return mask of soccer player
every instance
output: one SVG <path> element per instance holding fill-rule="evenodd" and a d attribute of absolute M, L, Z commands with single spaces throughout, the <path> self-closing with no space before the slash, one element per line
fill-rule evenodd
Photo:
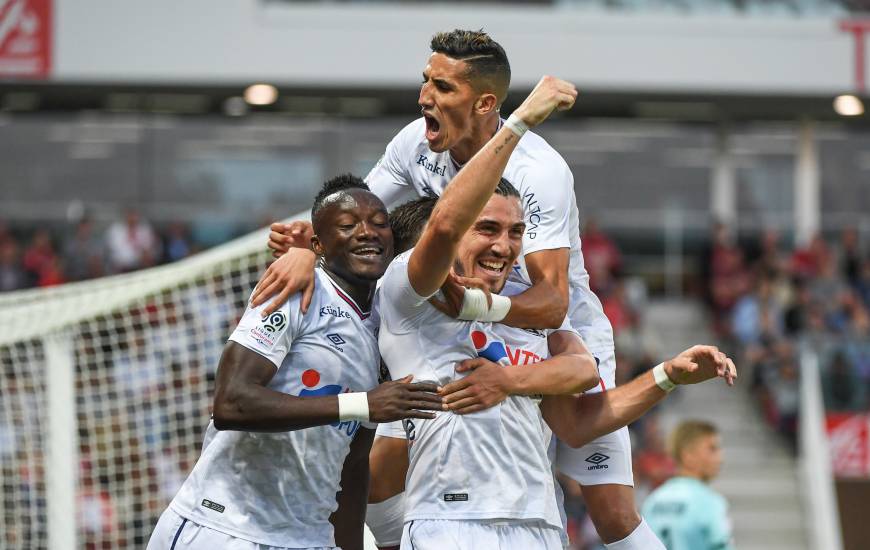
<path fill-rule="evenodd" d="M 299 307 L 300 295 L 294 295 L 271 314 L 249 305 L 224 350 L 217 373 L 213 418 L 207 429 L 201 458 L 159 521 L 149 542 L 148 549 L 287 548 L 332 548 L 336 546 L 330 516 L 337 508 L 337 492 L 344 513 L 335 521 L 342 527 L 345 549 L 361 548 L 370 444 L 374 434 L 369 423 L 408 418 L 426 419 L 442 407 L 435 383 L 408 383 L 411 377 L 378 385 L 380 359 L 376 333 L 376 312 L 371 311 L 376 284 L 393 255 L 393 241 L 385 206 L 358 177 L 342 176 L 327 182 L 314 201 L 312 219 L 314 228 L 313 249 L 320 259 L 310 310 L 303 315 Z"/>
<path fill-rule="evenodd" d="M 643 504 L 642 514 L 669 550 L 731 550 L 733 546 L 727 502 L 725 498 L 710 488 L 708 483 L 718 475 L 722 463 L 720 438 L 716 426 L 704 421 L 684 421 L 671 434 L 671 450 L 678 467 L 677 475 L 652 492 Z"/>
<path fill-rule="evenodd" d="M 655 374 L 644 374 L 629 384 L 610 392 L 584 396 L 577 400 L 551 397 L 544 398 L 543 410 L 548 420 L 565 440 L 574 445 L 581 445 L 593 439 L 597 434 L 606 433 L 633 420 L 661 400 L 672 387 L 671 380 L 683 384 L 700 382 L 714 375 L 709 361 L 723 358 L 716 349 L 708 346 L 696 346 L 656 368 L 667 374 L 665 379 L 656 380 Z M 404 480 L 408 467 L 406 433 L 394 423 L 379 425 L 371 456 L 372 477 L 379 480 L 369 497 L 367 521 L 380 548 L 393 550 L 399 546 L 405 509 Z M 445 394 L 445 402 L 451 405 L 470 393 L 486 405 L 500 399 L 497 388 L 504 386 L 503 369 L 484 360 L 478 370 L 460 381 L 447 384 L 441 391 Z M 398 253 L 416 242 L 432 211 L 434 199 L 421 198 L 401 205 L 390 213 Z M 528 346 L 541 359 L 548 357 L 551 350 L 542 345 L 541 331 L 532 330 L 522 331 L 499 323 L 490 327 L 496 336 L 503 339 L 507 349 L 514 349 L 513 358 L 526 357 Z M 503 292 L 518 292 L 518 284 L 509 282 Z M 691 365 L 706 362 L 706 367 L 693 372 Z M 733 365 L 726 360 L 729 371 L 725 377 L 729 379 Z M 465 413 L 460 407 L 451 407 L 458 414 Z M 459 370 L 466 370 L 469 366 L 463 365 Z M 538 335 L 537 341 L 528 334 Z"/>
<path fill-rule="evenodd" d="M 464 318 L 485 319 L 523 328 L 558 328 L 566 314 L 599 364 L 602 391 L 615 387 L 615 356 L 612 330 L 597 297 L 591 291 L 580 248 L 579 216 L 571 171 L 562 157 L 539 136 L 527 132 L 506 165 L 503 176 L 519 188 L 525 211 L 526 230 L 517 278 L 532 285 L 527 291 L 509 298 L 496 296 L 492 306 L 466 307 Z M 432 53 L 425 68 L 419 98 L 423 116 L 402 129 L 387 146 L 385 154 L 365 179 L 375 193 L 391 206 L 408 194 L 441 195 L 447 184 L 480 148 L 504 125 L 498 111 L 507 94 L 510 81 L 510 66 L 503 48 L 482 31 L 455 30 L 434 35 L 430 44 Z M 583 492 L 594 524 L 605 543 L 621 542 L 620 548 L 649 550 L 662 547 L 649 542 L 652 534 L 637 513 L 634 497 L 629 436 L 625 427 L 576 450 L 560 443 L 556 460 L 559 469 L 583 485 Z M 310 279 L 299 278 L 310 270 L 309 259 L 292 250 L 269 268 L 253 298 L 257 305 L 282 288 L 284 294 L 302 289 L 304 297 L 310 292 Z M 273 226 L 269 246 L 281 254 L 292 244 L 306 247 L 308 230 L 304 224 L 278 225 Z M 606 456 L 605 464 L 590 464 L 588 457 Z M 297 262 L 304 265 L 300 270 L 291 269 Z"/>
<path fill-rule="evenodd" d="M 524 227 L 519 193 L 500 177 L 510 155 L 527 129 L 543 121 L 555 107 L 567 108 L 573 103 L 576 92 L 570 84 L 546 76 L 499 130 L 456 176 L 439 200 L 415 248 L 396 257 L 381 279 L 379 344 L 384 360 L 394 378 L 409 374 L 441 383 L 449 411 L 407 426 L 409 453 L 402 547 L 419 549 L 466 548 L 563 548 L 552 475 L 546 455 L 550 433 L 542 430 L 541 415 L 567 443 L 579 446 L 632 420 L 665 394 L 661 386 L 707 379 L 728 369 L 724 356 L 712 347 L 695 355 L 704 368 L 681 356 L 682 371 L 676 361 L 656 367 L 653 372 L 610 393 L 575 398 L 567 379 L 585 354 L 582 348 L 570 358 L 550 339 L 531 353 L 542 356 L 548 345 L 555 355 L 531 368 L 522 366 L 516 351 L 503 366 L 511 351 L 489 322 L 454 320 L 444 315 L 428 301 L 445 283 L 451 269 L 482 281 L 492 292 L 501 290 L 520 251 Z M 529 394 L 545 393 L 540 410 Z M 535 332 L 502 326 L 506 330 L 530 335 Z M 567 378 L 563 383 L 553 374 L 557 372 Z M 528 346 L 542 343 L 539 337 Z"/>

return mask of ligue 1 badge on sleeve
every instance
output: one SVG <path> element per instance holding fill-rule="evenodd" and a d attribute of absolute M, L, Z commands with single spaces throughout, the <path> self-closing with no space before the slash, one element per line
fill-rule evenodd
<path fill-rule="evenodd" d="M 265 317 L 255 326 L 250 331 L 251 337 L 259 343 L 270 348 L 274 346 L 280 335 L 287 326 L 287 315 L 281 311 L 277 311 Z"/>

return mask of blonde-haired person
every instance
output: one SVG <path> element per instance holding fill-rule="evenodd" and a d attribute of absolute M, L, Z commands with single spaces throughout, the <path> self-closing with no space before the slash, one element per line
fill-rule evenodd
<path fill-rule="evenodd" d="M 671 435 L 670 450 L 677 464 L 677 475 L 655 490 L 646 500 L 642 508 L 643 517 L 669 550 L 733 550 L 732 534 L 727 502 L 724 497 L 709 487 L 709 482 L 718 475 L 722 462 L 722 455 L 720 437 L 716 426 L 708 422 L 696 420 L 687 420 L 678 425 Z"/>

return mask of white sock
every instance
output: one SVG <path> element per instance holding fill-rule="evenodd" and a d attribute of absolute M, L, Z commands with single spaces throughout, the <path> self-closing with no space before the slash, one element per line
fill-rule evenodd
<path fill-rule="evenodd" d="M 401 541 L 404 524 L 404 491 L 382 502 L 374 504 L 368 504 L 366 512 L 366 523 L 371 531 L 378 547 L 398 546 Z"/>
<path fill-rule="evenodd" d="M 633 532 L 623 539 L 609 544 L 604 545 L 609 550 L 666 550 L 666 548 L 647 524 L 643 518 L 640 523 Z"/>

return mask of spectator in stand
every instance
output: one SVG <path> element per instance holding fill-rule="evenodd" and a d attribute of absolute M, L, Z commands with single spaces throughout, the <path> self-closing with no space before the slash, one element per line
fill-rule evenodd
<path fill-rule="evenodd" d="M 150 223 L 140 217 L 139 212 L 131 208 L 126 210 L 124 220 L 113 223 L 108 229 L 106 235 L 106 241 L 108 249 L 110 269 L 114 272 L 126 272 L 155 265 L 160 259 L 160 243 Z"/>
<path fill-rule="evenodd" d="M 755 291 L 742 297 L 735 306 L 732 317 L 732 333 L 742 345 L 749 345 L 758 344 L 762 338 L 775 339 L 781 337 L 784 332 L 783 315 L 782 307 L 773 296 L 771 280 L 767 277 L 762 277 Z"/>
<path fill-rule="evenodd" d="M 621 279 L 614 279 L 609 293 L 602 297 L 602 306 L 605 314 L 612 325 L 614 336 L 617 337 L 623 332 L 628 329 L 634 328 L 637 324 L 637 316 L 626 297 L 625 285 Z"/>
<path fill-rule="evenodd" d="M 14 239 L 10 237 L 0 240 L 0 292 L 17 290 L 28 286 L 28 282 L 27 277 L 19 262 L 18 246 Z"/>
<path fill-rule="evenodd" d="M 795 251 L 791 259 L 791 272 L 796 276 L 806 278 L 812 278 L 816 276 L 822 266 L 832 260 L 830 250 L 821 235 L 817 234 L 812 239 L 808 245 Z"/>
<path fill-rule="evenodd" d="M 827 375 L 822 378 L 826 407 L 835 411 L 845 411 L 852 410 L 860 402 L 858 393 L 862 390 L 859 384 L 858 377 L 843 351 L 836 351 L 829 365 Z"/>
<path fill-rule="evenodd" d="M 597 295 L 606 294 L 614 280 L 620 274 L 621 264 L 621 255 L 615 243 L 605 234 L 599 228 L 595 219 L 590 218 L 586 225 L 582 234 L 581 245 L 585 265 L 590 278 L 590 287 Z"/>
<path fill-rule="evenodd" d="M 67 276 L 69 280 L 76 281 L 103 276 L 105 270 L 104 245 L 94 231 L 93 222 L 89 217 L 84 217 L 77 224 L 73 236 L 66 244 L 64 248 L 64 263 Z"/>
<path fill-rule="evenodd" d="M 758 256 L 755 261 L 756 268 L 760 273 L 767 274 L 780 273 L 786 271 L 788 267 L 788 259 L 781 248 L 781 236 L 778 230 L 770 229 L 765 230 L 761 238 L 758 252 Z"/>
<path fill-rule="evenodd" d="M 173 262 L 186 257 L 191 254 L 192 247 L 190 243 L 186 226 L 178 221 L 169 225 L 164 242 L 164 248 L 166 252 L 166 261 Z"/>
<path fill-rule="evenodd" d="M 44 229 L 38 229 L 33 235 L 30 243 L 23 254 L 22 264 L 31 284 L 38 284 L 48 275 L 45 271 L 53 271 L 57 268 L 53 264 L 56 259 L 56 254 L 48 230 Z"/>
<path fill-rule="evenodd" d="M 64 268 L 62 262 L 58 256 L 51 256 L 48 261 L 43 267 L 39 273 L 36 285 L 40 287 L 47 287 L 62 284 L 66 282 L 66 278 L 64 274 Z"/>
<path fill-rule="evenodd" d="M 749 289 L 749 280 L 747 271 L 744 264 L 742 251 L 735 244 L 728 228 L 723 224 L 717 223 L 714 227 L 712 243 L 706 255 L 706 265 L 702 266 L 702 272 L 709 273 L 709 298 L 713 312 L 714 329 L 721 335 L 728 336 L 730 327 L 729 319 L 732 310 L 738 299 Z"/>
<path fill-rule="evenodd" d="M 852 285 L 856 285 L 860 276 L 861 266 L 863 258 L 860 250 L 858 233 L 856 228 L 852 227 L 847 227 L 842 231 L 841 236 L 840 245 L 837 251 L 838 259 L 838 265 L 846 280 Z"/>
<path fill-rule="evenodd" d="M 797 447 L 797 420 L 799 409 L 800 396 L 799 375 L 798 365 L 795 358 L 791 357 L 780 365 L 776 378 L 771 385 L 773 404 L 776 414 L 776 426 L 780 433 L 784 435 L 793 452 L 796 453 Z"/>
<path fill-rule="evenodd" d="M 856 291 L 864 303 L 866 307 L 870 307 L 870 258 L 866 258 L 862 262 L 858 278 L 855 284 Z"/>
<path fill-rule="evenodd" d="M 654 490 L 674 475 L 676 466 L 666 447 L 664 438 L 660 430 L 660 425 L 657 416 L 654 415 L 646 419 L 644 425 L 642 442 L 640 451 L 634 455 L 634 470 L 639 483 L 635 485 L 642 492 L 648 492 Z"/>

